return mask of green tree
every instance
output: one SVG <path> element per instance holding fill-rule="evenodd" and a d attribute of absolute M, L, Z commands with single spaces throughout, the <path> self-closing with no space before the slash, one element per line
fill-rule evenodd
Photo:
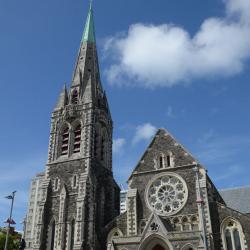
<path fill-rule="evenodd" d="M 17 250 L 19 247 L 19 237 L 21 236 L 17 235 L 14 236 L 10 235 L 9 235 L 8 244 L 8 248 L 6 249 L 11 250 Z M 0 250 L 4 250 L 6 235 L 7 234 L 1 233 L 0 234 Z"/>

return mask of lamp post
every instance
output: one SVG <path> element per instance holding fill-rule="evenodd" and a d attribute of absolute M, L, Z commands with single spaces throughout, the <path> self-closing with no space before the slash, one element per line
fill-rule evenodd
<path fill-rule="evenodd" d="M 207 240 L 206 231 L 205 221 L 204 212 L 204 201 L 202 196 L 200 184 L 199 169 L 198 165 L 196 165 L 193 169 L 196 175 L 197 185 L 197 198 L 196 202 L 198 206 L 199 212 L 199 213 L 201 216 L 201 221 L 200 219 L 202 231 L 202 235 L 204 247 L 205 250 L 208 250 Z"/>
<path fill-rule="evenodd" d="M 8 227 L 6 237 L 4 250 L 7 250 L 8 241 L 10 228 L 10 225 L 13 224 L 12 221 L 12 215 L 14 200 L 16 191 L 14 191 L 13 190 L 12 195 L 6 196 L 5 198 L 13 200 L 11 202 L 11 204 L 10 215 L 7 221 L 8 223 Z"/>

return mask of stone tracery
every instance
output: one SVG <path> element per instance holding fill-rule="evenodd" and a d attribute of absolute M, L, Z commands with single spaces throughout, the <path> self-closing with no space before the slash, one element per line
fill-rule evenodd
<path fill-rule="evenodd" d="M 181 209 L 182 209 L 186 202 L 188 194 L 187 187 L 185 181 L 181 177 L 173 173 L 169 173 L 162 176 L 158 176 L 150 185 L 147 191 L 147 200 L 150 207 L 153 210 L 158 214 L 163 215 L 169 215 L 177 213 Z"/>

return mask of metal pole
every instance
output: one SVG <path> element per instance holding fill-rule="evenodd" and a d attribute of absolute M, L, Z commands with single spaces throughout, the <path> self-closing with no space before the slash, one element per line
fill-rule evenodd
<path fill-rule="evenodd" d="M 205 219 L 204 214 L 204 208 L 203 210 L 204 203 L 203 198 L 201 192 L 200 182 L 199 175 L 199 169 L 197 165 L 194 169 L 195 173 L 196 173 L 196 177 L 198 186 L 198 190 L 197 195 L 198 193 L 197 201 L 198 207 L 200 211 L 201 217 L 202 217 L 201 219 L 202 235 L 203 239 L 204 247 L 205 250 L 208 250 L 207 240 L 206 233 Z"/>
<path fill-rule="evenodd" d="M 11 204 L 10 215 L 8 223 L 8 227 L 6 237 L 4 250 L 7 250 L 8 241 L 10 228 L 12 218 L 12 214 L 14 201 L 16 191 L 12 192 L 12 199 L 11 197 L 12 201 Z"/>

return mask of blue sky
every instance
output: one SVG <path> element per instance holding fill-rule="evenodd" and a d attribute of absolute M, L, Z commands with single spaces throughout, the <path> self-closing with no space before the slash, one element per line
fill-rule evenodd
<path fill-rule="evenodd" d="M 248 0 L 211 0 L 207 1 L 193 0 L 148 0 L 113 0 L 99 1 L 95 0 L 94 5 L 95 23 L 103 85 L 107 92 L 114 123 L 114 174 L 117 181 L 124 186 L 131 171 L 141 156 L 157 128 L 164 127 L 204 165 L 218 188 L 226 188 L 250 185 L 249 161 L 250 157 L 250 118 L 249 114 L 250 100 L 250 62 L 250 5 Z M 6 1 L 0 0 L 0 67 L 1 83 L 0 101 L 1 119 L 0 148 L 1 152 L 0 163 L 1 170 L 0 181 L 0 225 L 8 217 L 9 201 L 3 198 L 14 190 L 18 191 L 13 215 L 18 229 L 22 227 L 20 223 L 25 214 L 27 203 L 30 180 L 37 173 L 43 171 L 47 156 L 50 116 L 64 82 L 70 82 L 88 8 L 88 2 L 81 0 L 56 0 L 50 1 L 18 0 Z"/>

